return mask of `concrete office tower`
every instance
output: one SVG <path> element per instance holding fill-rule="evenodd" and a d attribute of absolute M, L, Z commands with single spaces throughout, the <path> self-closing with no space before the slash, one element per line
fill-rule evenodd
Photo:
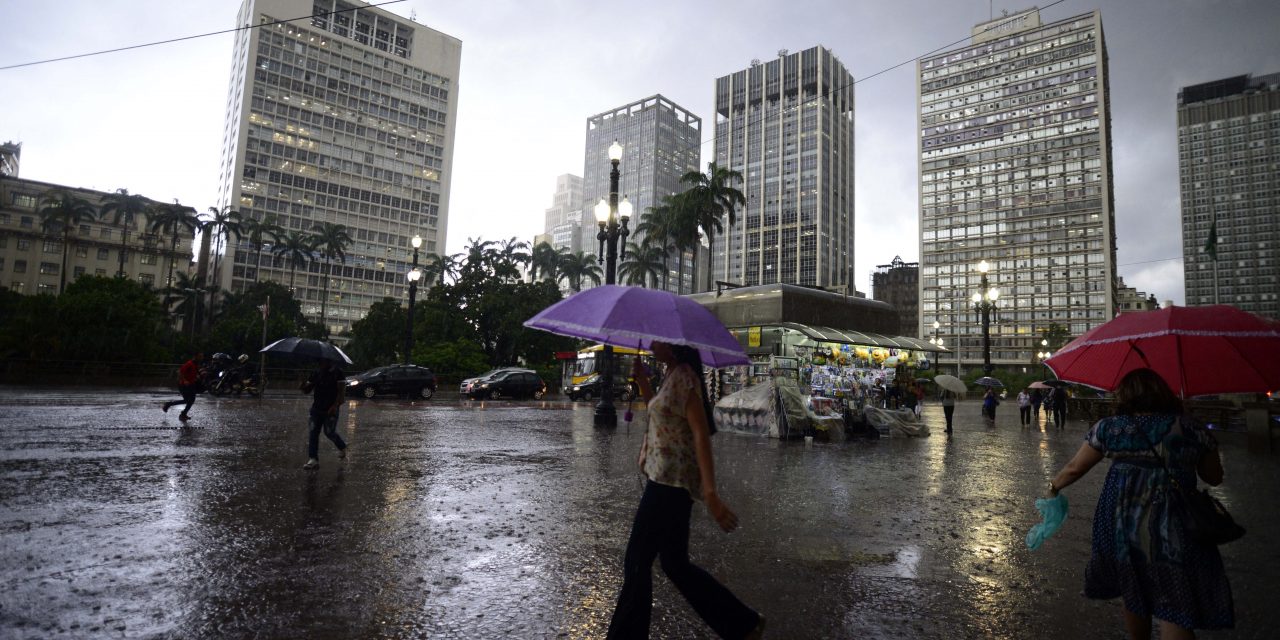
<path fill-rule="evenodd" d="M 921 329 L 927 333 L 936 319 L 945 342 L 967 366 L 982 363 L 982 323 L 970 297 L 980 289 L 979 263 L 990 264 L 989 281 L 1000 293 L 990 320 L 991 360 L 996 367 L 1035 364 L 1041 333 L 1055 323 L 1075 337 L 1114 317 L 1115 251 L 1107 64 L 1100 14 L 1096 11 L 1044 24 L 1036 8 L 975 26 L 970 44 L 918 61 L 920 135 Z"/>
<path fill-rule="evenodd" d="M 746 181 L 739 186 L 747 199 L 746 207 L 737 212 L 737 224 L 714 240 L 713 279 L 745 285 L 783 283 L 818 286 L 853 293 L 854 231 L 854 79 L 830 50 L 820 46 L 795 53 L 780 50 L 778 58 L 762 63 L 756 60 L 746 69 L 718 78 L 715 83 L 715 163 L 741 173 Z"/>
<path fill-rule="evenodd" d="M 1228 304 L 1274 319 L 1280 319 L 1280 265 L 1277 247 L 1280 242 L 1280 120 L 1280 73 L 1263 76 L 1239 76 L 1183 88 L 1178 95 L 1178 127 L 1185 293 L 1186 305 Z M 1213 254 L 1205 250 L 1212 233 L 1217 236 Z"/>
<path fill-rule="evenodd" d="M 570 174 L 562 174 L 556 178 L 556 190 L 553 196 L 553 205 L 545 211 L 545 234 L 551 236 L 551 245 L 557 249 L 564 248 L 573 252 L 582 251 L 583 178 Z"/>
<path fill-rule="evenodd" d="M 634 210 L 630 226 L 633 233 L 628 241 L 639 242 L 643 238 L 634 232 L 646 211 L 660 203 L 663 196 L 679 193 L 686 188 L 679 181 L 686 172 L 699 170 L 702 119 L 659 94 L 591 116 L 587 121 L 584 166 L 582 213 L 584 252 L 599 253 L 593 208 L 601 198 L 608 198 L 611 166 L 607 151 L 616 139 L 624 148 L 620 166 L 619 200 L 628 197 Z M 673 255 L 669 262 L 668 290 L 677 291 L 679 264 Z M 682 292 L 690 292 L 694 280 L 687 258 Z"/>
<path fill-rule="evenodd" d="M 219 207 L 230 207 L 255 220 L 271 216 L 289 232 L 309 233 L 321 221 L 344 225 L 353 242 L 345 249 L 346 260 L 333 266 L 324 316 L 332 335 L 349 328 L 376 300 L 406 295 L 412 236 L 422 235 L 424 255 L 445 251 L 461 41 L 404 18 L 353 0 L 245 0 L 236 19 L 237 26 L 263 25 L 237 32 L 226 115 Z M 235 292 L 259 279 L 289 284 L 291 265 L 285 260 L 264 258 L 259 268 L 256 251 L 245 241 L 233 247 L 220 283 Z M 307 316 L 319 320 L 324 287 L 322 259 L 298 268 L 295 293 Z"/>

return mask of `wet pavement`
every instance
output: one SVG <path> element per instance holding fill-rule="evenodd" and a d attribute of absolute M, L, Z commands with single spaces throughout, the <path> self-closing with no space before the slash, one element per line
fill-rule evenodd
<path fill-rule="evenodd" d="M 165 394 L 0 388 L 0 638 L 586 638 L 602 636 L 618 589 L 625 540 L 642 485 L 634 466 L 644 422 L 597 430 L 586 404 L 376 400 L 348 402 L 339 427 L 352 447 L 345 463 L 322 438 L 320 469 L 304 472 L 307 399 L 285 395 L 259 400 L 199 398 L 186 429 L 158 407 Z M 1080 595 L 1088 553 L 1091 517 L 1106 463 L 1067 491 L 1073 510 L 1063 530 L 1034 553 L 1024 545 L 1026 531 L 1038 518 L 1032 501 L 1079 445 L 1087 424 L 1073 420 L 1063 432 L 1018 428 L 1016 411 L 1002 411 L 996 429 L 982 427 L 977 402 L 959 406 L 956 435 L 941 435 L 941 409 L 931 404 L 924 414 L 936 433 L 928 438 L 805 444 L 722 434 L 714 437 L 720 493 L 741 517 L 742 529 L 726 536 L 696 504 L 690 550 L 696 561 L 769 618 L 769 638 L 1123 638 L 1118 602 L 1091 602 Z M 1274 595 L 1279 584 L 1280 454 L 1248 454 L 1241 434 L 1222 435 L 1227 482 L 1217 493 L 1250 533 L 1222 550 L 1236 598 L 1237 631 L 1200 637 L 1271 638 L 1280 624 Z M 700 638 L 712 635 L 655 567 L 654 638 Z"/>

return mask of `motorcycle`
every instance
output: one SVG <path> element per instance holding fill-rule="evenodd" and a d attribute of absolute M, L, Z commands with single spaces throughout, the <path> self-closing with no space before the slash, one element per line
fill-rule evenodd
<path fill-rule="evenodd" d="M 208 390 L 214 395 L 221 396 L 232 394 L 239 396 L 246 393 L 254 397 L 260 396 L 262 392 L 262 385 L 260 373 L 249 363 L 247 355 L 242 355 L 236 364 L 227 367 L 216 372 L 212 381 L 208 386 Z"/>

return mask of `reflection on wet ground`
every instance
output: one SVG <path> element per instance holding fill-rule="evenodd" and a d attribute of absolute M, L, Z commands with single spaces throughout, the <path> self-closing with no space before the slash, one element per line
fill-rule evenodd
<path fill-rule="evenodd" d="M 199 399 L 188 428 L 158 409 L 161 394 L 6 389 L 0 399 L 0 637 L 338 638 L 343 637 L 597 637 L 603 634 L 619 584 L 622 553 L 642 484 L 634 466 L 644 422 L 597 430 L 586 404 L 353 401 L 343 411 L 342 430 L 352 448 L 345 462 L 322 440 L 320 470 L 305 473 L 305 398 L 274 397 L 261 401 Z M 959 407 L 956 436 L 807 445 L 720 434 L 714 439 L 721 493 L 741 517 L 742 529 L 727 536 L 696 506 L 691 546 L 695 559 L 768 617 L 772 637 L 956 638 L 1121 637 L 1118 603 L 1085 601 L 1079 594 L 1088 553 L 1092 510 L 1106 468 L 1100 468 L 1068 491 L 1074 507 L 1065 529 L 1034 553 L 1022 541 L 1037 517 L 1032 500 L 1079 445 L 1086 424 L 1073 421 L 1065 431 L 1019 430 L 1016 413 L 1006 411 L 996 429 L 984 428 L 974 402 Z M 1279 576 L 1276 545 L 1279 456 L 1248 454 L 1234 434 L 1226 434 L 1223 454 L 1229 480 L 1218 493 L 1251 532 L 1222 550 L 1236 594 L 1239 638 L 1272 637 L 1280 621 L 1272 596 Z M 709 638 L 708 630 L 664 578 L 656 578 L 653 638 Z M 924 416 L 940 430 L 941 412 L 931 405 Z"/>

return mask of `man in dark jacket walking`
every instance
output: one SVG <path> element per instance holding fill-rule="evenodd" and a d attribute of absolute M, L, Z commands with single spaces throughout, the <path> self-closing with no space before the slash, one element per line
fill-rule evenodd
<path fill-rule="evenodd" d="M 309 411 L 309 419 L 308 460 L 303 469 L 314 469 L 318 467 L 318 452 L 319 436 L 322 430 L 338 449 L 338 459 L 344 459 L 347 446 L 336 430 L 340 408 L 345 398 L 345 375 L 328 360 L 321 359 L 317 369 L 301 387 L 302 393 L 313 393 L 313 402 Z"/>

